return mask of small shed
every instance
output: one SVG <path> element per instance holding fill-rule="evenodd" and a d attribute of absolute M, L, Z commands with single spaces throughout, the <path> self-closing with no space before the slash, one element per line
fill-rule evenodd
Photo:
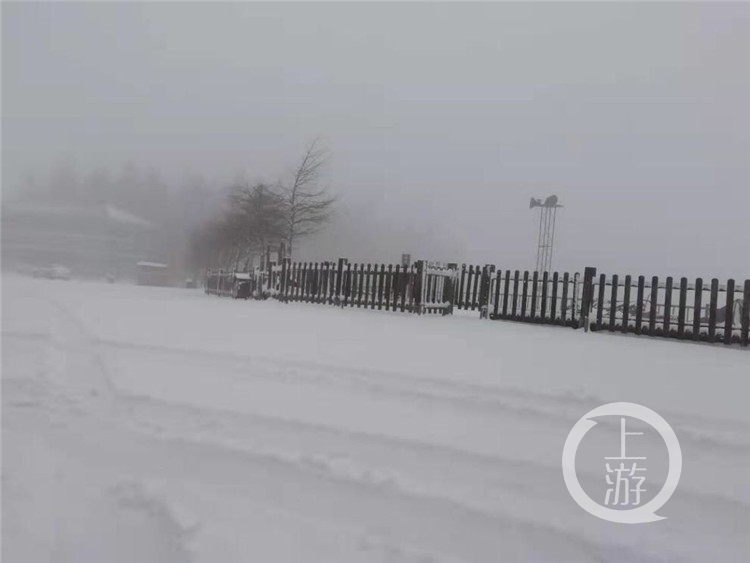
<path fill-rule="evenodd" d="M 171 285 L 170 282 L 168 266 L 162 263 L 145 261 L 139 261 L 137 264 L 137 281 L 138 285 L 162 286 L 167 286 Z"/>

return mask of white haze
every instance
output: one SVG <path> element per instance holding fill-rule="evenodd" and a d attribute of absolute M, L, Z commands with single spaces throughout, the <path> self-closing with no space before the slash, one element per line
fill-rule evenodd
<path fill-rule="evenodd" d="M 43 179 L 59 162 L 70 163 L 81 178 L 101 168 L 115 177 L 126 163 L 157 171 L 176 190 L 202 177 L 217 195 L 236 177 L 275 180 L 293 166 L 310 140 L 320 136 L 332 153 L 326 181 L 342 198 L 337 219 L 329 229 L 303 247 L 299 259 L 348 257 L 353 260 L 398 261 L 403 251 L 419 257 L 529 269 L 534 264 L 537 218 L 528 208 L 529 197 L 557 194 L 565 207 L 558 216 L 555 269 L 575 271 L 589 264 L 609 273 L 750 278 L 748 222 L 750 199 L 750 5 L 746 4 L 343 4 L 28 4 L 4 4 L 2 25 L 3 199 L 18 197 L 28 173 Z"/>

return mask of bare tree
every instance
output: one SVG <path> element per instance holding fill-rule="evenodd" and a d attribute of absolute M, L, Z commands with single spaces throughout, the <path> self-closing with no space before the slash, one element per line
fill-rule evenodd
<path fill-rule="evenodd" d="M 286 208 L 286 231 L 285 238 L 288 254 L 291 258 L 295 242 L 299 239 L 317 232 L 327 224 L 331 218 L 336 197 L 330 194 L 326 187 L 320 187 L 321 176 L 325 165 L 328 161 L 329 156 L 327 151 L 321 147 L 317 138 L 308 147 L 294 174 L 294 179 L 290 186 L 282 186 Z"/>
<path fill-rule="evenodd" d="M 308 148 L 294 173 L 292 184 L 286 187 L 281 182 L 274 187 L 264 183 L 239 183 L 231 187 L 225 210 L 214 220 L 193 232 L 191 238 L 191 258 L 194 264 L 199 264 L 238 268 L 243 261 L 247 262 L 253 255 L 264 254 L 273 246 L 284 242 L 290 257 L 296 240 L 319 231 L 330 220 L 336 198 L 320 185 L 322 169 L 327 160 L 327 153 L 315 140 Z"/>

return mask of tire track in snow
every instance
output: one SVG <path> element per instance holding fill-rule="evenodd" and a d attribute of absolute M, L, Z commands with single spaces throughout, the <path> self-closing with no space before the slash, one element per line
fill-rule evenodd
<path fill-rule="evenodd" d="M 30 498 L 41 496 L 35 491 L 40 482 L 57 483 L 49 493 L 36 500 L 36 504 L 49 504 L 47 511 L 65 511 L 65 515 L 52 516 L 58 522 L 53 538 L 34 536 L 36 532 L 24 530 L 25 541 L 48 542 L 49 555 L 56 561 L 106 561 L 129 563 L 136 561 L 158 561 L 166 563 L 188 563 L 190 559 L 184 545 L 184 532 L 161 499 L 148 493 L 138 481 L 104 481 L 97 475 L 92 479 L 85 477 L 88 468 L 80 468 L 81 460 L 71 459 L 67 452 L 59 456 L 43 446 L 35 446 L 43 455 L 34 465 L 36 475 L 32 477 L 10 467 L 19 488 L 33 490 Z M 43 443 L 44 439 L 34 432 L 40 427 L 17 424 L 31 412 L 36 413 L 57 431 L 67 432 L 70 417 L 101 417 L 111 414 L 117 392 L 108 375 L 106 365 L 85 327 L 64 305 L 46 297 L 53 314 L 48 317 L 48 332 L 24 332 L 11 335 L 23 341 L 41 344 L 41 353 L 34 354 L 38 372 L 34 379 L 14 378 L 4 382 L 3 435 L 11 438 L 14 460 L 26 457 L 28 445 Z M 29 546 L 16 543 L 11 549 L 24 552 Z"/>
<path fill-rule="evenodd" d="M 491 386 L 445 379 L 410 375 L 366 368 L 309 363 L 270 357 L 251 357 L 198 350 L 119 342 L 99 339 L 94 344 L 116 350 L 130 349 L 150 352 L 156 356 L 189 357 L 193 363 L 199 358 L 214 369 L 219 362 L 228 367 L 219 377 L 244 380 L 249 378 L 296 381 L 358 389 L 383 396 L 417 400 L 450 408 L 490 413 L 502 412 L 511 413 L 537 421 L 543 419 L 555 425 L 571 426 L 582 414 L 608 401 L 590 395 L 578 396 L 571 393 L 559 394 L 522 390 L 512 387 Z M 704 450 L 709 449 L 746 458 L 750 453 L 750 426 L 740 421 L 730 421 L 694 416 L 688 418 L 677 413 L 662 412 L 670 421 L 682 440 L 690 440 Z M 597 423 L 619 432 L 619 422 L 601 418 Z"/>
<path fill-rule="evenodd" d="M 184 405 L 154 398 L 131 395 L 123 398 L 124 420 L 131 419 L 143 431 L 164 437 L 210 444 L 253 453 L 276 455 L 335 470 L 337 461 L 342 461 L 345 473 L 347 461 L 356 459 L 357 471 L 374 484 L 398 485 L 399 473 L 382 461 L 404 460 L 419 467 L 419 474 L 432 473 L 446 476 L 491 495 L 492 491 L 514 492 L 536 500 L 571 502 L 566 492 L 560 497 L 560 467 L 457 448 L 445 444 L 429 443 L 391 435 L 375 434 L 254 413 L 239 413 L 225 410 Z M 732 498 L 685 489 L 680 492 L 686 504 L 702 507 L 704 514 L 713 513 L 716 518 L 725 513 L 748 516 L 750 505 Z M 580 482 L 601 480 L 601 476 L 578 471 Z"/>
<path fill-rule="evenodd" d="M 57 447 L 63 447 L 68 455 L 96 452 L 104 464 L 122 474 L 139 475 L 138 479 L 179 481 L 190 487 L 215 489 L 214 494 L 246 498 L 248 511 L 258 504 L 297 514 L 302 518 L 325 520 L 331 528 L 351 532 L 353 523 L 361 536 L 386 538 L 403 553 L 446 553 L 449 560 L 474 561 L 491 561 L 497 553 L 511 553 L 513 559 L 525 558 L 577 562 L 600 561 L 601 545 L 576 534 L 540 523 L 476 509 L 451 499 L 415 494 L 395 487 L 372 483 L 345 475 L 333 473 L 323 466 L 285 457 L 228 449 L 217 444 L 195 443 L 186 440 L 134 435 L 120 427 L 100 428 L 96 435 L 86 435 L 85 429 L 94 421 L 83 415 L 66 429 L 51 428 L 44 435 Z M 665 560 L 616 545 L 606 547 L 617 554 L 621 562 L 644 562 Z"/>
<path fill-rule="evenodd" d="M 308 495 L 313 491 L 319 492 L 322 482 L 331 494 L 325 496 L 332 502 L 343 495 L 352 506 L 334 519 L 338 526 L 358 517 L 363 497 L 390 516 L 378 516 L 374 522 L 376 529 L 388 528 L 387 533 L 366 534 L 365 538 L 382 538 L 364 543 L 367 549 L 377 548 L 392 556 L 397 555 L 408 560 L 413 556 L 419 560 L 425 552 L 419 545 L 431 546 L 437 539 L 430 530 L 412 527 L 411 519 L 415 512 L 438 522 L 445 531 L 465 528 L 467 519 L 474 524 L 466 535 L 474 537 L 472 542 L 459 549 L 447 543 L 440 549 L 461 559 L 474 560 L 480 553 L 484 559 L 491 554 L 499 532 L 506 544 L 496 543 L 495 551 L 507 550 L 510 541 L 519 555 L 541 550 L 540 546 L 552 543 L 556 547 L 546 555 L 568 553 L 570 560 L 595 560 L 596 546 L 575 535 L 531 522 L 525 523 L 514 518 L 485 512 L 441 496 L 415 495 L 391 482 L 376 482 L 352 473 L 344 473 L 329 465 L 324 458 L 312 456 L 292 458 L 244 451 L 241 466 L 272 466 L 274 479 L 272 487 L 296 485 L 301 494 Z M 92 396 L 91 408 L 77 413 L 84 420 L 92 415 L 101 421 L 109 419 L 123 399 L 110 380 L 105 360 L 93 344 L 90 337 L 63 307 L 63 318 L 54 332 L 52 340 L 56 353 L 72 356 L 74 361 L 54 362 L 61 376 L 78 376 L 83 384 L 95 389 L 105 388 L 108 393 L 98 393 Z M 144 519 L 155 517 L 171 528 L 173 524 L 165 515 L 167 511 L 153 500 L 145 500 L 141 493 L 139 502 L 120 496 L 117 504 L 122 508 L 140 508 Z M 165 440 L 156 438 L 165 451 L 173 451 L 175 446 L 188 449 L 195 448 L 204 456 L 208 449 L 214 457 L 219 452 L 226 457 L 227 449 L 207 444 L 194 444 L 178 439 Z M 320 514 L 313 504 L 304 509 L 311 518 Z M 299 490 L 298 480 L 318 482 Z M 169 546 L 173 544 L 175 534 L 164 534 Z M 391 522 L 395 519 L 401 520 L 401 528 L 394 529 Z M 106 400 L 106 412 L 100 408 L 100 397 Z M 632 555 L 629 560 L 643 560 L 642 555 Z M 119 440 L 109 437 L 107 443 L 120 444 Z M 103 514 L 103 525 L 107 526 L 107 514 Z M 288 476 L 279 480 L 277 472 Z M 113 490 L 122 493 L 122 489 L 116 485 Z M 374 523 L 370 522 L 364 528 L 369 529 Z M 149 459 L 148 455 L 140 456 L 136 458 Z M 412 515 L 405 521 L 404 514 Z M 202 456 L 185 456 L 194 459 Z M 142 470 L 135 474 L 149 473 Z"/>
<path fill-rule="evenodd" d="M 312 374 L 305 373 L 306 364 L 300 363 L 295 367 L 283 361 L 286 365 L 279 366 L 279 360 L 266 358 L 259 361 L 252 360 L 249 366 L 247 364 L 248 359 L 240 357 L 245 367 L 262 367 L 266 361 L 265 369 L 269 378 L 275 378 L 284 377 L 284 371 L 291 381 L 320 382 L 325 385 L 336 385 L 353 389 L 360 389 L 368 393 L 376 392 L 390 397 L 412 401 L 418 400 L 433 405 L 442 405 L 453 408 L 457 402 L 464 411 L 473 410 L 472 405 L 477 406 L 477 400 L 496 394 L 502 400 L 506 390 L 488 386 L 457 382 L 458 387 L 452 382 L 446 387 L 443 380 L 422 377 L 414 378 L 396 373 L 367 370 L 349 373 L 349 368 L 315 365 L 319 372 Z M 326 456 L 320 457 L 311 456 L 307 458 L 295 459 L 282 459 L 282 466 L 288 469 L 287 465 L 297 466 L 296 472 L 300 475 L 300 479 L 308 479 L 311 473 L 315 476 L 322 476 L 326 480 L 336 483 L 331 490 L 340 491 L 347 488 L 346 481 L 342 484 L 341 475 L 336 475 L 336 467 L 327 466 Z M 603 550 L 598 548 L 599 542 L 594 542 L 592 552 L 583 544 L 582 557 L 593 559 L 609 559 L 620 560 L 620 555 L 616 546 L 605 546 Z M 530 402 L 537 402 L 531 409 L 531 417 L 535 414 L 534 407 L 541 411 L 540 404 L 546 401 L 543 393 L 526 392 L 521 390 L 512 397 L 519 399 L 527 398 Z M 558 421 L 565 417 L 564 411 L 566 406 L 573 404 L 578 400 L 586 400 L 573 395 L 573 403 L 569 402 L 565 395 L 558 397 L 557 401 L 563 408 L 557 410 L 553 409 L 553 416 L 549 418 L 549 422 Z M 367 496 L 373 493 L 367 491 L 373 488 L 379 491 L 384 488 L 388 491 L 388 487 L 379 486 L 378 483 L 366 483 L 357 483 L 357 490 L 366 489 L 360 493 Z M 250 460 L 249 465 L 271 466 L 278 469 L 273 460 L 262 456 Z M 175 441 L 168 440 L 164 442 L 170 450 L 172 445 L 177 444 L 178 448 L 188 448 L 190 444 L 184 444 L 179 439 Z M 209 449 L 210 455 L 221 456 L 221 452 L 227 449 L 225 446 L 218 449 Z M 537 537 L 527 531 L 524 527 L 520 527 L 518 533 L 524 537 Z M 215 364 L 223 355 L 212 354 L 206 361 Z M 78 345 L 81 349 L 97 343 L 89 338 L 84 342 L 86 346 L 79 346 L 81 342 L 75 343 L 74 348 Z M 95 351 L 106 372 L 106 352 L 102 355 Z M 485 409 L 489 412 L 502 409 L 491 402 Z M 178 354 L 182 356 L 188 356 L 192 361 L 197 357 L 188 352 L 180 350 Z M 514 534 L 504 536 L 510 543 L 516 540 Z M 119 393 L 115 393 L 115 401 L 119 406 L 122 398 Z M 638 557 L 637 561 L 646 559 L 643 553 L 630 554 Z M 203 444 L 193 444 L 198 452 L 207 445 Z M 358 481 L 356 471 L 349 475 L 350 480 Z M 341 526 L 346 518 L 343 513 L 338 520 Z M 522 415 L 523 411 L 508 410 L 507 412 Z M 376 378 L 380 378 L 374 384 L 376 388 L 371 390 L 372 380 Z M 408 543 L 408 538 L 399 537 L 399 542 Z M 449 520 L 458 523 L 460 519 L 451 517 Z M 420 380 L 415 386 L 411 383 L 416 379 Z M 184 441 L 193 442 L 188 435 Z M 209 421 L 216 413 L 209 413 Z M 163 406 L 157 406 L 155 410 L 162 410 Z M 457 512 L 459 512 L 462 505 L 458 503 Z M 621 557 L 630 558 L 627 552 Z M 269 502 L 274 503 L 277 499 L 271 498 Z M 275 485 L 281 486 L 278 482 L 270 481 Z M 317 513 L 310 509 L 309 515 Z M 551 404 L 555 404 L 556 399 L 552 399 Z M 264 377 L 266 374 L 259 374 L 258 377 Z M 560 553 L 566 552 L 562 547 Z M 296 369 L 297 373 L 289 374 Z M 353 437 L 359 438 L 356 432 Z M 409 381 L 407 385 L 403 385 L 405 381 Z M 352 496 L 358 497 L 360 492 Z M 185 456 L 186 462 L 190 456 Z M 716 427 L 721 426 L 718 421 Z M 394 545 L 401 545 L 397 541 Z M 329 371 L 334 374 L 330 377 Z M 542 542 L 546 538 L 542 536 Z M 435 536 L 425 536 L 431 538 Z"/>

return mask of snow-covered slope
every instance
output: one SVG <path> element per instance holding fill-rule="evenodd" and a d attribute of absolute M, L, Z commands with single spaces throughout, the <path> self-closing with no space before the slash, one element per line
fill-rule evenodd
<path fill-rule="evenodd" d="M 743 350 L 456 317 L 430 317 L 276 302 L 235 302 L 191 290 L 35 280 L 3 276 L 3 561 L 410 561 L 741 561 L 749 559 L 750 503 L 750 355 Z M 658 523 L 630 527 L 597 520 L 575 504 L 564 485 L 560 465 L 561 448 L 572 425 L 590 409 L 613 400 L 644 404 L 665 416 L 679 436 L 684 458 L 683 478 Z M 601 438 L 617 443 L 618 427 L 606 427 Z M 604 479 L 594 474 L 581 476 L 582 481 Z"/>

